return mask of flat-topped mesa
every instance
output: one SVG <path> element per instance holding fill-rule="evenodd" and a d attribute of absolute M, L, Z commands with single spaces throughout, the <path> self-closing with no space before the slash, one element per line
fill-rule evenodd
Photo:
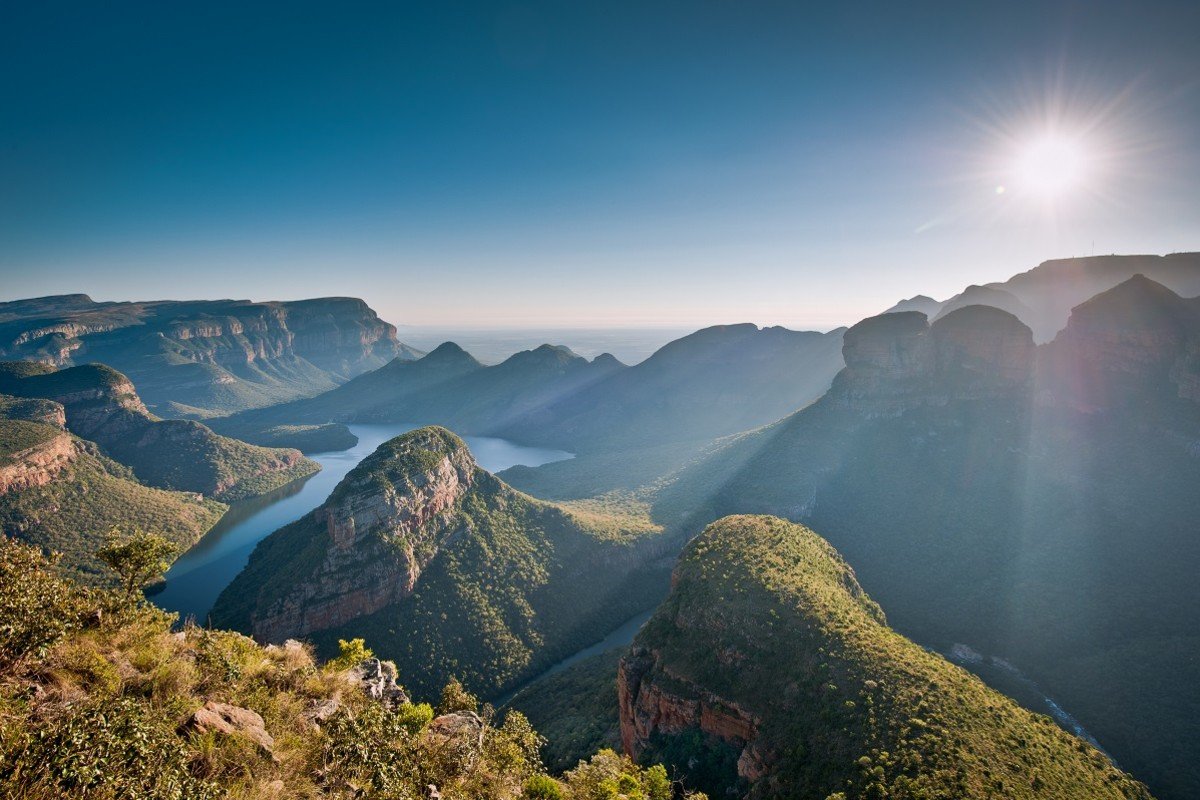
<path fill-rule="evenodd" d="M 104 362 L 126 373 L 140 387 L 148 405 L 164 415 L 201 418 L 220 413 L 270 405 L 324 391 L 397 358 L 412 360 L 422 354 L 397 340 L 395 327 L 385 322 L 361 299 L 337 297 L 285 302 L 254 302 L 246 300 L 166 301 L 94 303 L 85 296 L 66 296 L 0 303 L 0 359 L 21 359 L 59 366 Z"/>
<path fill-rule="evenodd" d="M 10 396 L 0 392 L 0 418 L 40 423 L 62 429 L 66 429 L 66 417 L 64 405 L 51 400 L 40 398 L 23 398 Z"/>
<path fill-rule="evenodd" d="M 1030 330 L 1012 314 L 990 306 L 971 305 L 951 312 L 930 325 L 925 314 L 913 311 L 887 313 L 864 320 L 847 331 L 842 344 L 846 368 L 838 375 L 830 394 L 831 402 L 871 416 L 891 416 L 922 405 L 942 405 L 948 402 L 1008 396 L 1029 390 L 1036 353 Z"/>
<path fill-rule="evenodd" d="M 1032 376 L 1036 352 L 1031 330 L 1011 313 L 991 306 L 973 305 L 963 307 L 937 319 L 930 328 L 935 350 L 935 370 L 939 378 L 952 384 L 958 398 L 1006 393 L 1027 387 Z"/>
<path fill-rule="evenodd" d="M 254 615 L 251 633 L 262 641 L 278 641 L 330 628 L 376 611 L 412 593 L 424 568 L 460 529 L 456 511 L 463 496 L 484 476 L 464 442 L 444 428 L 426 427 L 392 439 L 366 458 L 340 482 L 325 504 L 294 525 L 316 526 L 327 534 L 314 571 Z"/>

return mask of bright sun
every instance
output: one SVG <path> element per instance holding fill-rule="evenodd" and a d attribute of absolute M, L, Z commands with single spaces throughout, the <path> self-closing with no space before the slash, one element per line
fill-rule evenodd
<path fill-rule="evenodd" d="M 1086 176 L 1087 158 L 1086 152 L 1079 142 L 1067 137 L 1058 135 L 1048 135 L 1028 142 L 1017 155 L 1012 170 L 1011 182 L 1014 189 L 1049 200 L 1057 198 L 1079 185 Z"/>

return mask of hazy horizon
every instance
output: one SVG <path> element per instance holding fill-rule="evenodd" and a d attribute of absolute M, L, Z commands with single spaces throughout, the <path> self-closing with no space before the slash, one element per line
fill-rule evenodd
<path fill-rule="evenodd" d="M 1199 6 L 1096 3 L 924 5 L 922 17 L 939 23 L 913 25 L 908 7 L 803 7 L 784 3 L 455 6 L 359 3 L 338 10 L 301 2 L 284 15 L 220 2 L 197 7 L 152 4 L 15 8 L 1 36 L 6 109 L 0 142 L 0 293 L 9 298 L 82 291 L 98 298 L 360 296 L 395 324 L 465 326 L 697 327 L 729 320 L 826 328 L 852 323 L 919 291 L 942 299 L 970 284 L 1001 280 L 1051 258 L 1098 253 L 1160 253 L 1200 247 L 1200 85 Z"/>

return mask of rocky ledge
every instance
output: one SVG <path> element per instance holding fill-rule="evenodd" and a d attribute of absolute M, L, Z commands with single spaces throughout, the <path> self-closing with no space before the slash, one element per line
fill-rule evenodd
<path fill-rule="evenodd" d="M 740 751 L 737 761 L 737 775 L 749 781 L 759 780 L 775 757 L 762 748 L 759 738 L 760 719 L 737 704 L 707 691 L 681 676 L 672 674 L 655 651 L 644 647 L 634 647 L 620 662 L 617 683 L 621 740 L 624 751 L 636 759 L 650 740 L 657 735 L 675 735 L 694 729 L 719 739 Z"/>
<path fill-rule="evenodd" d="M 70 434 L 60 433 L 44 440 L 31 447 L 9 454 L 0 461 L 0 497 L 11 491 L 19 491 L 45 485 L 51 482 L 77 459 L 81 451 L 77 441 Z"/>

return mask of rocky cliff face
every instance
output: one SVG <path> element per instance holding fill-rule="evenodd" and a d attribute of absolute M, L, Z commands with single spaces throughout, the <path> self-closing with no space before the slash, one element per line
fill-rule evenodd
<path fill-rule="evenodd" d="M 426 428 L 413 436 L 391 441 L 349 473 L 325 504 L 311 514 L 310 522 L 321 530 L 319 562 L 305 580 L 264 608 L 253 620 L 252 634 L 263 641 L 277 641 L 330 628 L 368 614 L 411 594 L 425 566 L 460 528 L 454 510 L 477 479 L 479 470 L 465 445 L 440 429 Z"/>
<path fill-rule="evenodd" d="M 777 755 L 764 749 L 759 737 L 761 718 L 687 679 L 672 673 L 658 652 L 645 647 L 634 647 L 620 662 L 617 678 L 619 714 L 622 747 L 629 756 L 638 758 L 653 738 L 676 736 L 695 730 L 704 735 L 717 738 L 737 751 L 736 772 L 739 778 L 754 782 L 765 775 L 769 764 L 777 759 Z"/>
<path fill-rule="evenodd" d="M 297 450 L 262 448 L 217 435 L 199 422 L 180 420 L 160 420 L 150 414 L 130 379 L 105 365 L 93 364 L 59 370 L 44 366 L 9 362 L 0 364 L 0 391 L 23 398 L 25 403 L 33 403 L 75 435 L 99 445 L 107 455 L 132 468 L 142 481 L 163 488 L 198 492 L 211 497 L 229 500 L 263 493 L 318 469 Z"/>
<path fill-rule="evenodd" d="M 0 460 L 0 496 L 48 484 L 56 478 L 75 461 L 81 451 L 73 437 L 66 433 L 57 433 L 30 447 L 10 453 Z"/>
<path fill-rule="evenodd" d="M 952 311 L 930 326 L 924 314 L 913 311 L 888 313 L 862 321 L 846 332 L 842 351 L 847 367 L 836 377 L 830 400 L 844 407 L 871 416 L 891 416 L 924 405 L 942 405 L 954 401 L 1008 397 L 1030 390 L 1036 351 L 1030 330 L 1012 315 L 995 307 L 975 305 Z"/>
<path fill-rule="evenodd" d="M 464 442 L 446 429 L 426 426 L 388 441 L 350 472 L 320 508 L 262 540 L 243 571 L 218 598 L 211 615 L 214 624 L 234 627 L 269 642 L 303 635 L 322 652 L 337 653 L 337 640 L 363 636 L 379 656 L 396 661 L 408 687 L 418 694 L 434 692 L 453 675 L 481 696 L 494 697 L 587 645 L 660 599 L 666 576 L 663 560 L 679 543 L 645 518 L 551 504 L 522 494 L 477 466 Z"/>
<path fill-rule="evenodd" d="M 292 302 L 206 301 L 191 302 L 95 303 L 85 296 L 71 295 L 0 304 L 0 358 L 35 360 L 55 367 L 103 361 L 132 376 L 156 408 L 167 411 L 186 408 L 217 412 L 264 405 L 322 391 L 395 358 L 413 358 L 420 354 L 397 341 L 395 327 L 381 320 L 363 301 L 353 298 L 327 298 Z"/>

